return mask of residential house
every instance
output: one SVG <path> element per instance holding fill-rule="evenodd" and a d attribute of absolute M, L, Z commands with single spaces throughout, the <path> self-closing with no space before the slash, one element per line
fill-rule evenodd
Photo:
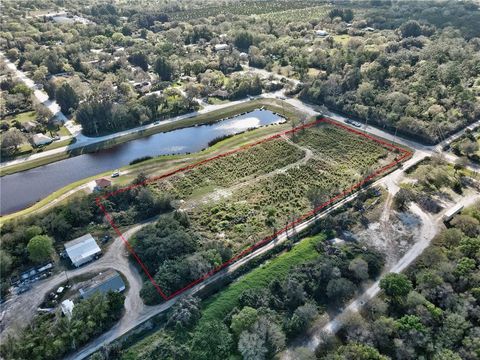
<path fill-rule="evenodd" d="M 30 132 L 35 129 L 38 125 L 38 123 L 34 121 L 27 121 L 22 124 L 22 125 L 24 129 L 28 132 Z"/>
<path fill-rule="evenodd" d="M 230 48 L 228 44 L 224 43 L 220 44 L 216 44 L 214 47 L 214 49 L 216 52 L 220 52 L 229 50 L 229 48 Z"/>
<path fill-rule="evenodd" d="M 112 182 L 108 179 L 105 178 L 95 179 L 95 185 L 94 190 L 98 191 L 102 190 L 111 186 Z"/>
<path fill-rule="evenodd" d="M 325 37 L 329 35 L 329 33 L 327 31 L 323 30 L 317 30 L 316 29 L 315 34 L 320 37 Z"/>
<path fill-rule="evenodd" d="M 49 144 L 53 141 L 53 139 L 41 133 L 38 133 L 34 135 L 33 134 L 32 141 L 35 146 L 40 146 L 44 145 Z"/>

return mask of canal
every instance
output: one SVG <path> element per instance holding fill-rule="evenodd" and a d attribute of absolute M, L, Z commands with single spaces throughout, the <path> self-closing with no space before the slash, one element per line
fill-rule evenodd
<path fill-rule="evenodd" d="M 107 171 L 116 169 L 129 164 L 132 160 L 147 156 L 156 156 L 170 154 L 180 154 L 196 152 L 206 148 L 209 142 L 218 137 L 240 133 L 252 128 L 281 123 L 286 120 L 268 110 L 258 109 L 245 114 L 222 120 L 214 124 L 197 126 L 160 133 L 121 144 L 111 148 L 94 153 L 80 155 L 29 170 L 5 176 L 0 178 L 1 197 L 0 202 L 0 214 L 4 215 L 24 209 L 55 191 L 73 182 Z"/>

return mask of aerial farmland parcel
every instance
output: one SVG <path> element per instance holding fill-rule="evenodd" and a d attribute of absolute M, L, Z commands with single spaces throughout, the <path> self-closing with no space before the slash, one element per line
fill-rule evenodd
<path fill-rule="evenodd" d="M 143 185 L 162 195 L 166 194 L 172 198 L 175 209 L 189 220 L 181 225 L 186 233 L 194 234 L 194 245 L 182 248 L 164 259 L 147 260 L 145 265 L 148 272 L 167 296 L 196 280 L 205 272 L 210 271 L 237 254 L 268 237 L 304 214 L 326 203 L 330 199 L 357 187 L 364 179 L 381 172 L 407 153 L 376 141 L 357 131 L 349 130 L 332 122 L 317 121 L 220 156 L 155 179 L 150 179 Z M 155 232 L 155 238 L 162 238 L 165 229 L 157 224 L 142 229 L 133 241 L 133 249 L 142 257 L 151 255 L 150 249 L 141 241 L 147 241 L 149 233 Z M 202 258 L 202 266 L 191 266 L 198 263 L 198 257 Z M 111 222 L 115 225 L 115 215 Z"/>

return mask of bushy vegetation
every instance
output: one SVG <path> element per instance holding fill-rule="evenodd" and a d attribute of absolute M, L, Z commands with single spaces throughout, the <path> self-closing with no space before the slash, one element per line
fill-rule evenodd
<path fill-rule="evenodd" d="M 451 145 L 452 150 L 455 155 L 463 157 L 464 158 L 460 160 L 460 164 L 466 164 L 463 160 L 465 158 L 476 163 L 480 163 L 480 154 L 479 149 L 480 135 L 478 129 L 475 131 L 468 131 L 461 137 Z"/>
<path fill-rule="evenodd" d="M 460 162 L 453 165 L 444 161 L 441 157 L 431 157 L 422 161 L 409 171 L 409 176 L 415 182 L 404 184 L 395 197 L 395 203 L 398 208 L 404 208 L 411 201 L 418 203 L 424 210 L 433 213 L 437 213 L 442 210 L 442 199 L 451 197 L 452 191 L 456 193 L 460 194 L 469 189 L 476 189 L 478 188 L 472 176 Z"/>
<path fill-rule="evenodd" d="M 383 264 L 382 257 L 374 251 L 349 244 L 335 250 L 327 243 L 325 234 L 304 239 L 290 250 L 248 273 L 205 302 L 200 311 L 198 306 L 192 306 L 192 300 L 185 301 L 185 305 L 176 304 L 179 309 L 174 309 L 167 316 L 168 320 L 164 328 L 127 350 L 120 356 L 124 359 L 132 359 L 140 354 L 144 358 L 148 359 L 156 357 L 160 348 L 164 357 L 174 357 L 179 355 L 193 359 L 221 359 L 226 357 L 242 355 L 243 358 L 270 358 L 284 349 L 287 343 L 307 328 L 326 308 L 341 305 L 354 295 L 362 281 L 377 277 Z M 182 322 L 185 326 L 178 325 L 179 315 L 183 313 Z M 325 248 L 329 253 L 328 257 L 324 254 Z M 216 336 L 212 337 L 212 331 Z"/>
<path fill-rule="evenodd" d="M 428 248 L 405 274 L 390 274 L 379 284 L 383 291 L 382 295 L 369 303 L 362 315 L 353 316 L 339 334 L 340 340 L 349 347 L 367 344 L 370 351 L 378 353 L 384 358 L 398 359 L 413 358 L 442 359 L 477 359 L 479 350 L 480 323 L 477 315 L 480 309 L 479 273 L 480 245 L 480 208 L 478 203 L 455 217 L 450 228 L 443 231 L 433 240 L 433 245 Z M 335 360 L 334 353 L 343 353 L 343 347 L 332 351 L 323 358 Z M 360 349 L 355 349 L 351 358 L 360 358 Z"/>
<path fill-rule="evenodd" d="M 62 358 L 67 354 L 78 349 L 84 344 L 102 333 L 118 321 L 123 313 L 124 305 L 124 294 L 110 292 L 106 294 L 98 293 L 88 299 L 79 302 L 75 304 L 71 318 L 62 315 L 60 310 L 52 314 L 37 315 L 29 327 L 3 342 L 0 348 L 1 356 L 7 359 L 16 359 L 53 360 Z"/>
<path fill-rule="evenodd" d="M 318 206 L 350 186 L 358 182 L 379 166 L 379 160 L 387 156 L 388 151 L 376 143 L 328 125 L 322 125 L 296 133 L 293 140 L 314 151 L 314 156 L 304 164 L 292 167 L 238 188 L 228 197 L 196 207 L 191 213 L 192 224 L 201 234 L 210 239 L 214 239 L 220 232 L 233 249 L 239 249 L 246 244 L 254 243 L 299 216 Z"/>

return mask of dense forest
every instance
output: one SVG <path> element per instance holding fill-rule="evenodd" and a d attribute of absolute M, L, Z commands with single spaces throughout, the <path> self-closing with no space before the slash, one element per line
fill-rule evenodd
<path fill-rule="evenodd" d="M 447 359 L 451 360 L 470 359 L 478 359 L 480 348 L 480 274 L 479 270 L 480 248 L 480 203 L 456 216 L 452 222 L 452 227 L 441 232 L 433 241 L 433 245 L 426 250 L 406 274 L 391 274 L 381 281 L 382 295 L 368 303 L 361 315 L 353 315 L 339 333 L 339 338 L 343 345 L 338 348 L 334 339 L 326 339 L 327 346 L 321 346 L 318 355 L 323 359 L 390 359 Z M 372 354 L 369 358 L 364 354 Z"/>
<path fill-rule="evenodd" d="M 124 359 L 133 359 L 139 356 L 145 359 L 167 358 L 212 359 L 223 359 L 234 354 L 240 355 L 245 359 L 260 359 L 271 358 L 286 348 L 286 344 L 308 328 L 319 315 L 327 309 L 333 309 L 346 303 L 361 287 L 362 282 L 378 276 L 383 266 L 382 256 L 374 250 L 352 244 L 347 244 L 338 248 L 331 245 L 323 233 L 304 240 L 288 252 L 282 254 L 271 262 L 235 282 L 201 306 L 199 299 L 186 297 L 179 301 L 166 316 L 165 326 L 138 349 L 134 348 L 124 354 Z M 96 353 L 97 359 L 105 359 L 105 353 Z M 219 336 L 212 337 L 212 332 Z"/>
<path fill-rule="evenodd" d="M 476 5 L 466 2 L 424 1 L 420 2 L 390 1 L 340 2 L 335 7 L 322 1 L 266 1 L 227 2 L 222 6 L 196 2 L 165 2 L 154 10 L 139 3 L 100 3 L 87 7 L 73 1 L 51 2 L 32 1 L 22 9 L 9 1 L 4 11 L 12 17 L 0 25 L 2 52 L 62 105 L 62 110 L 82 124 L 85 134 L 94 136 L 117 131 L 196 110 L 202 103 L 199 99 L 236 99 L 279 88 L 266 73 L 260 78 L 249 70 L 258 68 L 283 76 L 288 95 L 303 89 L 301 98 L 411 136 L 428 143 L 440 141 L 448 134 L 479 118 L 480 50 L 479 30 L 480 14 Z M 49 15 L 46 10 L 61 9 L 60 4 L 69 9 L 65 19 Z M 292 91 L 288 78 L 301 81 L 301 87 Z M 75 24 L 74 15 L 82 21 Z"/>

